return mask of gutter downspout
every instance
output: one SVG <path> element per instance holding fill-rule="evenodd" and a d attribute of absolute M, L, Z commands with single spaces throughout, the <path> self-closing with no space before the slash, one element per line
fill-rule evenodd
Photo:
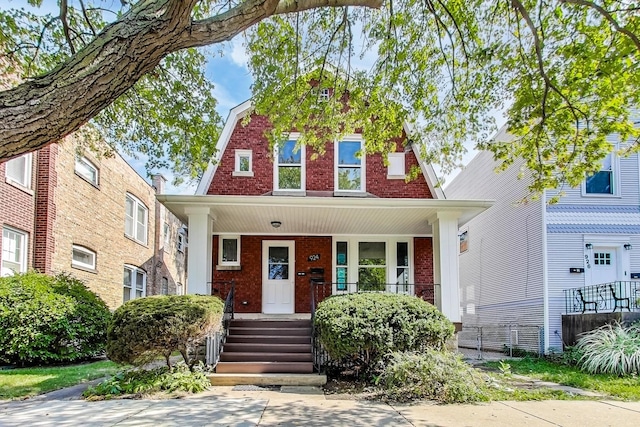
<path fill-rule="evenodd" d="M 547 214 L 546 216 L 547 193 L 544 189 L 541 197 L 542 232 L 542 261 L 543 283 L 543 337 L 544 343 L 543 350 L 546 355 L 549 349 L 550 336 L 549 325 L 549 296 L 548 273 L 548 258 L 547 235 Z"/>

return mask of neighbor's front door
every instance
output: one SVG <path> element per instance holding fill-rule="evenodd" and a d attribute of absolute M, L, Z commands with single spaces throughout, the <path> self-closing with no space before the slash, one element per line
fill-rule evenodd
<path fill-rule="evenodd" d="M 615 247 L 593 247 L 592 282 L 594 285 L 613 282 L 618 280 L 618 273 L 617 252 Z"/>
<path fill-rule="evenodd" d="M 263 255 L 263 270 L 262 299 L 263 313 L 274 314 L 293 314 L 295 309 L 294 287 L 295 279 L 295 271 L 294 267 L 295 253 L 295 241 L 263 241 L 262 251 Z"/>

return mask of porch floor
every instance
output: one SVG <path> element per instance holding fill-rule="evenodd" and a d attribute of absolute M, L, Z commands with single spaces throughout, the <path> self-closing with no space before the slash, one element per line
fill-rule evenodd
<path fill-rule="evenodd" d="M 242 313 L 234 312 L 234 319 L 263 320 L 311 320 L 311 314 L 309 313 L 279 314 L 251 313 Z"/>

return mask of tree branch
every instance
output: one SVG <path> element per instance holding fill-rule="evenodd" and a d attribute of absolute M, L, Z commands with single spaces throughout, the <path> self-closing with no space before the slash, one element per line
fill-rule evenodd
<path fill-rule="evenodd" d="M 194 21 L 188 29 L 176 39 L 177 45 L 181 48 L 198 47 L 230 40 L 236 35 L 262 20 L 270 16 L 291 13 L 295 13 L 325 7 L 362 6 L 360 7 L 381 8 L 383 0 L 304 0 L 285 2 L 278 0 L 248 0 L 218 15 L 202 20 Z"/>
<path fill-rule="evenodd" d="M 584 6 L 595 10 L 610 23 L 615 30 L 625 35 L 631 39 L 635 45 L 639 52 L 640 50 L 640 38 L 626 27 L 622 27 L 613 17 L 609 12 L 599 5 L 587 0 L 558 0 L 563 3 L 578 5 Z"/>
<path fill-rule="evenodd" d="M 72 55 L 76 55 L 76 51 L 71 38 L 69 25 L 67 20 L 68 10 L 67 0 L 61 0 L 60 5 L 60 13 L 59 17 L 62 23 L 64 36 L 70 49 Z"/>

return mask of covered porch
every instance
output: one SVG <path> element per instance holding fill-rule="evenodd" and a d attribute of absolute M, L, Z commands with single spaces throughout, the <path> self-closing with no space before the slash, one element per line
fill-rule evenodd
<path fill-rule="evenodd" d="M 389 291 L 413 294 L 432 301 L 452 322 L 460 322 L 458 269 L 459 227 L 489 207 L 493 202 L 485 200 L 394 199 L 341 197 L 158 195 L 158 200 L 189 226 L 187 294 L 212 294 L 211 282 L 233 279 L 253 274 L 253 280 L 236 280 L 236 304 L 250 312 L 269 313 L 264 304 L 268 297 L 266 283 L 280 284 L 276 279 L 288 278 L 290 282 L 293 313 L 309 312 L 314 301 L 312 289 L 322 283 L 322 295 L 362 290 L 363 286 L 375 291 Z M 243 259 L 238 265 L 222 265 L 216 253 L 223 249 L 221 240 L 227 236 L 237 236 L 238 253 Z M 286 253 L 287 259 L 283 260 L 279 253 Z M 372 278 L 365 283 L 364 276 Z M 285 268 L 286 274 L 277 273 Z"/>

